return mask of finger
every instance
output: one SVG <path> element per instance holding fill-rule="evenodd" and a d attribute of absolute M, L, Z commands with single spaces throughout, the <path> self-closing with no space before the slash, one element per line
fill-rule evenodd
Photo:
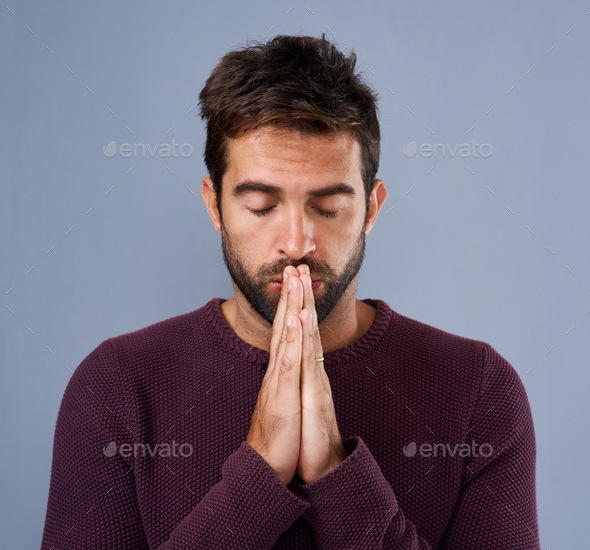
<path fill-rule="evenodd" d="M 319 330 L 317 313 L 315 309 L 315 299 L 311 285 L 311 280 L 308 269 L 300 278 L 304 281 L 303 285 L 305 290 L 304 295 L 304 312 L 310 316 L 310 326 L 307 324 L 303 324 L 305 335 L 309 337 L 310 343 L 306 349 L 303 360 L 302 381 L 304 380 L 308 387 L 308 391 L 315 392 L 319 395 L 326 390 L 331 396 L 331 390 L 329 378 L 326 372 L 324 362 L 316 359 L 323 357 L 323 347 Z M 311 358 L 306 361 L 306 357 Z M 303 312 L 300 317 L 304 316 Z M 312 351 L 309 351 L 309 346 Z"/>
<path fill-rule="evenodd" d="M 311 314 L 315 316 L 315 299 L 312 288 L 310 272 L 308 266 L 304 264 L 298 265 L 299 276 L 301 280 L 304 291 L 303 298 L 303 309 L 308 308 Z"/>
<path fill-rule="evenodd" d="M 299 264 L 297 267 L 298 273 L 299 271 L 299 276 L 303 275 L 305 273 L 310 273 L 309 266 L 306 264 Z"/>
<path fill-rule="evenodd" d="M 288 299 L 287 309 L 285 313 L 285 317 L 291 314 L 298 317 L 303 305 L 303 288 L 302 283 L 298 275 L 292 276 L 290 275 L 288 279 L 288 285 L 291 291 L 289 294 Z"/>
<path fill-rule="evenodd" d="M 316 362 L 311 330 L 312 320 L 310 312 L 304 308 L 299 316 L 302 326 L 302 337 L 301 384 L 302 390 L 305 385 L 305 393 L 310 392 L 315 393 L 318 389 L 318 385 L 313 382 L 317 380 L 317 366 Z"/>
<path fill-rule="evenodd" d="M 287 342 L 287 327 L 286 323 L 287 317 L 292 313 L 296 318 L 300 309 L 298 305 L 302 298 L 301 295 L 300 282 L 297 277 L 293 277 L 289 276 L 287 280 L 283 285 L 282 292 L 285 292 L 285 309 L 284 313 L 281 312 L 282 320 L 278 321 L 281 327 L 279 335 L 281 335 L 279 340 L 276 344 L 276 352 L 273 363 L 273 371 L 276 364 L 277 364 L 284 353 Z"/>
<path fill-rule="evenodd" d="M 273 322 L 270 348 L 271 358 L 272 359 L 276 358 L 276 352 L 279 340 L 282 334 L 287 308 L 287 296 L 290 291 L 287 288 L 289 284 L 288 278 L 296 269 L 292 266 L 287 266 L 283 271 L 283 282 L 279 299 L 279 301 Z"/>
<path fill-rule="evenodd" d="M 315 307 L 315 299 L 312 287 L 311 278 L 309 274 L 309 269 L 304 274 L 300 276 L 304 288 L 303 299 L 303 309 L 308 311 L 311 317 L 311 328 L 308 329 L 310 332 L 312 340 L 312 345 L 315 357 L 323 357 L 323 352 L 317 319 L 317 313 Z M 307 324 L 302 326 L 307 329 Z M 323 367 L 323 364 L 318 366 Z"/>
<path fill-rule="evenodd" d="M 283 352 L 279 358 L 277 364 L 277 393 L 279 400 L 287 402 L 294 399 L 300 400 L 301 349 L 301 343 L 302 335 L 301 324 L 297 316 L 288 315 L 285 324 L 284 332 L 286 335 L 286 340 Z"/>
<path fill-rule="evenodd" d="M 283 281 L 282 287 L 279 300 L 272 327 L 272 332 L 270 346 L 270 354 L 269 367 L 273 366 L 277 356 L 279 343 L 283 333 L 285 317 L 287 309 L 288 293 L 289 295 L 288 284 L 288 273 L 287 275 L 287 279 Z M 287 273 L 286 270 L 282 273 Z"/>

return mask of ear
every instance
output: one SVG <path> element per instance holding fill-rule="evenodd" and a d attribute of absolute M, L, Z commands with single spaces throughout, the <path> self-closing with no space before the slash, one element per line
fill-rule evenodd
<path fill-rule="evenodd" d="M 365 235 L 368 235 L 376 222 L 380 210 L 387 196 L 387 191 L 383 180 L 379 179 L 375 179 L 371 193 L 369 197 L 369 206 L 367 214 L 367 218 L 365 231 Z"/>
<path fill-rule="evenodd" d="M 217 199 L 212 179 L 208 176 L 202 179 L 201 194 L 209 215 L 211 221 L 214 227 L 219 234 L 222 233 Z"/>

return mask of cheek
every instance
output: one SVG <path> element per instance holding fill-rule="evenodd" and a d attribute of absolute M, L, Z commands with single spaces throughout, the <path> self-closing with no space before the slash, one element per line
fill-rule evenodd
<path fill-rule="evenodd" d="M 329 242 L 328 246 L 334 250 L 345 252 L 351 249 L 351 247 L 355 246 L 363 230 L 358 224 L 353 224 L 351 219 L 351 222 L 343 223 L 331 231 L 322 231 L 323 238 Z"/>

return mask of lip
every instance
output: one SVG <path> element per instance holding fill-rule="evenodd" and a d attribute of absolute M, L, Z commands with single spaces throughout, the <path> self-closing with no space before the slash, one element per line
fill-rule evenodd
<path fill-rule="evenodd" d="M 282 280 L 278 280 L 280 281 L 273 281 L 269 282 L 269 284 L 274 291 L 280 294 L 281 293 L 282 285 Z M 312 280 L 312 290 L 316 290 L 322 286 L 323 282 L 324 281 L 319 280 Z"/>

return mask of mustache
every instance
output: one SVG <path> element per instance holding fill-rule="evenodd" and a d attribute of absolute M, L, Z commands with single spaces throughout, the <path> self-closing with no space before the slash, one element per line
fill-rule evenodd
<path fill-rule="evenodd" d="M 332 269 L 322 264 L 321 265 L 315 262 L 298 261 L 300 262 L 293 262 L 287 263 L 273 267 L 268 266 L 261 269 L 260 272 L 265 278 L 270 272 L 274 276 L 280 275 L 284 271 L 287 266 L 291 266 L 295 268 L 299 265 L 305 264 L 309 269 L 310 274 L 320 274 L 324 276 L 328 275 L 332 270 Z"/>

